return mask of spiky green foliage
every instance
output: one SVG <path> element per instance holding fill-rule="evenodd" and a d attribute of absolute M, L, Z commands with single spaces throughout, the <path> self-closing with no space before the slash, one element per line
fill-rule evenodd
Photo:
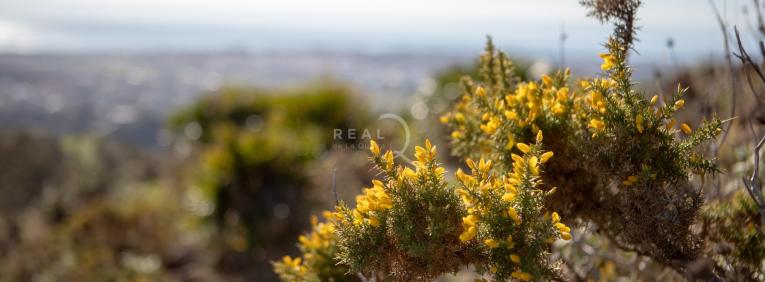
<path fill-rule="evenodd" d="M 435 159 L 435 148 L 428 142 L 424 148 L 418 147 L 415 168 L 394 165 L 392 151 L 382 154 L 378 150 L 373 150 L 373 162 L 384 176 L 382 181 L 375 180 L 373 190 L 366 190 L 364 195 L 357 197 L 355 209 L 342 205 L 338 211 L 338 237 L 341 261 L 349 265 L 353 271 L 359 271 L 373 276 L 388 273 L 401 280 L 427 280 L 443 273 L 456 271 L 470 255 L 470 250 L 459 242 L 458 237 L 461 231 L 460 220 L 464 210 L 452 188 L 447 186 L 444 180 L 445 169 L 439 166 Z"/>
<path fill-rule="evenodd" d="M 712 258 L 720 269 L 731 269 L 726 272 L 732 276 L 726 278 L 732 281 L 761 281 L 765 279 L 765 273 L 762 264 L 765 259 L 765 230 L 756 204 L 746 193 L 739 191 L 730 200 L 719 200 L 711 203 L 703 209 L 701 218 L 704 225 L 704 233 L 709 241 L 708 252 L 712 254 Z"/>
<path fill-rule="evenodd" d="M 556 156 L 543 175 L 545 182 L 561 190 L 546 204 L 561 211 L 565 218 L 577 218 L 596 223 L 601 231 L 622 247 L 648 255 L 666 264 L 682 268 L 678 263 L 693 261 L 698 252 L 699 240 L 689 231 L 702 202 L 700 189 L 688 183 L 691 172 L 700 174 L 716 171 L 712 161 L 704 159 L 697 150 L 700 144 L 715 137 L 721 127 L 718 119 L 703 123 L 697 130 L 680 132 L 674 128 L 673 113 L 683 107 L 682 88 L 672 97 L 646 99 L 644 94 L 634 89 L 630 70 L 626 62 L 627 49 L 615 39 L 607 43 L 608 53 L 602 54 L 604 77 L 582 80 L 578 87 L 570 83 L 569 71 L 560 71 L 539 81 L 513 83 L 514 78 L 498 78 L 504 75 L 504 56 L 489 43 L 483 61 L 487 72 L 481 81 L 465 80 L 465 96 L 446 119 L 453 130 L 453 152 L 464 158 L 487 158 L 497 161 L 499 166 L 510 167 L 515 142 L 530 142 L 539 129 L 547 135 L 544 146 L 555 152 Z"/>
<path fill-rule="evenodd" d="M 358 196 L 354 208 L 341 203 L 333 217 L 337 248 L 336 259 L 352 273 L 359 273 L 367 277 L 383 278 L 389 277 L 398 281 L 427 281 L 445 273 L 451 273 L 470 265 L 497 281 L 543 279 L 558 277 L 557 264 L 548 257 L 551 243 L 560 238 L 570 239 L 570 229 L 561 222 L 557 213 L 546 211 L 543 199 L 551 194 L 540 189 L 543 184 L 540 179 L 541 165 L 551 157 L 553 153 L 541 151 L 541 132 L 538 142 L 527 147 L 522 156 L 515 156 L 516 162 L 510 171 L 496 169 L 490 160 L 467 161 L 472 173 L 467 174 L 459 170 L 456 174 L 461 183 L 458 189 L 444 182 L 445 169 L 435 160 L 436 150 L 427 140 L 424 147 L 417 147 L 413 167 L 394 164 L 392 150 L 382 154 L 375 141 L 371 141 L 372 161 L 383 176 L 383 180 L 374 180 L 372 188 L 365 189 L 363 194 Z M 274 268 L 283 278 L 288 269 L 282 265 L 295 265 L 292 270 L 311 273 L 316 271 L 289 258 Z"/>
<path fill-rule="evenodd" d="M 281 261 L 273 263 L 275 272 L 279 274 L 279 278 L 284 281 L 357 281 L 358 277 L 350 272 L 346 266 L 340 263 L 336 257 L 337 251 L 337 246 L 334 223 L 326 220 L 333 216 L 331 213 L 325 211 L 323 214 L 325 218 L 324 222 L 319 222 L 317 217 L 312 217 L 312 229 L 310 233 L 300 236 L 298 246 L 302 254 L 301 257 L 294 258 L 287 256 L 283 257 Z"/>
<path fill-rule="evenodd" d="M 463 94 L 451 112 L 440 119 L 452 128 L 452 153 L 467 161 L 472 171 L 470 176 L 458 170 L 457 177 L 464 186 L 457 191 L 463 202 L 454 214 L 464 215 L 459 238 L 468 248 L 456 249 L 457 257 L 439 255 L 448 244 L 429 249 L 426 244 L 411 244 L 408 237 L 429 225 L 428 208 L 434 206 L 435 197 L 417 197 L 430 189 L 441 192 L 442 182 L 430 182 L 427 171 L 437 172 L 418 156 L 417 173 L 393 168 L 393 164 L 372 147 L 377 166 L 388 173 L 386 181 L 375 185 L 393 204 L 367 214 L 366 204 L 362 205 L 364 211 L 341 206 L 338 230 L 341 260 L 355 270 L 374 275 L 389 272 L 404 280 L 431 278 L 455 265 L 473 264 L 479 272 L 486 271 L 494 280 L 521 279 L 554 279 L 557 275 L 555 267 L 546 257 L 548 239 L 571 238 L 570 230 L 553 211 L 560 211 L 569 224 L 588 224 L 623 249 L 637 252 L 682 272 L 698 259 L 702 238 L 690 230 L 703 201 L 700 188 L 690 182 L 691 175 L 717 172 L 714 161 L 704 158 L 699 147 L 719 134 L 721 122 L 715 118 L 698 126 L 676 125 L 673 114 L 684 106 L 682 87 L 671 97 L 648 96 L 635 89 L 627 59 L 634 36 L 635 11 L 640 1 L 594 1 L 604 9 L 593 14 L 604 20 L 615 20 L 616 32 L 607 42 L 599 77 L 583 79 L 575 86 L 568 70 L 562 70 L 536 81 L 523 81 L 514 75 L 512 62 L 489 41 L 481 60 L 481 80 L 463 79 Z M 408 199 L 415 199 L 416 208 L 400 213 L 390 212 L 395 206 L 409 203 Z M 550 159 L 551 154 L 543 154 L 542 148 L 556 153 L 541 172 L 537 165 Z M 425 261 L 413 260 L 412 253 L 425 255 Z M 396 219 L 400 217 L 405 219 L 422 218 L 426 223 Z M 420 225 L 393 226 L 397 222 Z M 439 243 L 448 233 L 437 234 Z M 357 202 L 369 201 L 361 197 Z"/>

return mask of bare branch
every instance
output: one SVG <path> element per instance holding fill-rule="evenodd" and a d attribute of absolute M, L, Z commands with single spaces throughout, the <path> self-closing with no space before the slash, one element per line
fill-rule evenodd
<path fill-rule="evenodd" d="M 722 17 L 713 0 L 708 0 L 714 12 L 719 26 L 723 35 L 725 55 L 726 64 L 728 69 L 728 77 L 730 82 L 731 96 L 731 106 L 730 117 L 732 118 L 736 116 L 737 94 L 739 91 L 735 75 L 735 70 L 732 61 L 729 40 L 729 36 L 726 23 Z M 733 123 L 731 121 L 728 125 L 715 149 L 715 157 L 717 157 L 717 151 L 724 143 L 726 141 Z"/>
<path fill-rule="evenodd" d="M 756 73 L 761 80 L 765 83 L 765 76 L 762 71 L 759 65 L 753 61 L 753 60 L 746 51 L 741 41 L 740 36 L 738 29 L 734 25 L 734 30 L 739 51 L 739 54 L 732 54 L 735 56 L 746 66 L 750 66 Z M 749 75 L 745 73 L 746 78 L 752 92 L 752 94 L 758 102 L 758 104 L 765 104 L 759 96 Z M 745 68 L 746 71 L 749 68 Z"/>
<path fill-rule="evenodd" d="M 335 202 L 335 206 L 338 206 L 339 204 L 339 200 L 336 185 L 336 168 L 333 168 L 332 181 L 332 188 Z"/>
<path fill-rule="evenodd" d="M 759 178 L 760 151 L 765 142 L 765 134 L 757 143 L 753 150 L 753 154 L 754 160 L 752 176 L 748 179 L 745 177 L 743 178 L 744 184 L 748 193 L 753 199 L 758 206 L 761 217 L 763 224 L 765 224 L 765 196 L 763 196 L 763 189 L 762 184 Z"/>

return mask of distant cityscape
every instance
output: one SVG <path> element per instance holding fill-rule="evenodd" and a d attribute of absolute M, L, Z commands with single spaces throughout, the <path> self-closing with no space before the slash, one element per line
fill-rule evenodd
<path fill-rule="evenodd" d="M 109 55 L 0 55 L 0 130 L 20 130 L 52 134 L 76 133 L 114 138 L 134 145 L 154 147 L 158 145 L 157 135 L 168 115 L 174 110 L 191 103 L 196 98 L 226 85 L 265 87 L 288 87 L 324 78 L 334 79 L 346 83 L 371 99 L 370 104 L 379 109 L 394 107 L 429 83 L 434 73 L 453 65 L 470 63 L 472 58 L 441 55 L 428 56 L 394 55 L 374 56 L 368 55 L 324 53 L 272 54 L 255 55 L 231 52 L 219 54 Z"/>

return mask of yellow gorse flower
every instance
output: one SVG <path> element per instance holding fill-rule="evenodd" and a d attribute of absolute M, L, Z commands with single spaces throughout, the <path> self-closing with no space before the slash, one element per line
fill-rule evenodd
<path fill-rule="evenodd" d="M 683 108 L 685 104 L 685 101 L 683 99 L 679 99 L 681 100 L 676 101 L 674 105 L 675 110 L 679 110 Z"/>
<path fill-rule="evenodd" d="M 478 221 L 478 217 L 472 214 L 465 217 L 463 217 L 463 221 L 462 224 L 464 231 L 460 234 L 459 238 L 462 242 L 466 242 L 471 240 L 476 237 L 477 230 L 476 225 Z"/>
<path fill-rule="evenodd" d="M 517 272 L 512 272 L 511 276 L 514 278 L 515 278 L 522 281 L 528 281 L 532 279 L 534 277 L 530 274 L 525 272 L 519 271 L 515 271 Z"/>
<path fill-rule="evenodd" d="M 511 207 L 508 210 L 508 214 L 513 221 L 517 224 L 519 224 L 521 223 L 521 219 L 515 208 Z"/>
<path fill-rule="evenodd" d="M 616 57 L 610 54 L 606 53 L 601 53 L 603 54 L 599 54 L 600 57 L 603 61 L 602 65 L 601 63 L 601 68 L 603 71 L 607 71 L 611 69 L 615 66 Z"/>
<path fill-rule="evenodd" d="M 686 123 L 682 123 L 680 127 L 683 132 L 688 135 L 690 135 L 692 132 L 692 128 Z"/>
<path fill-rule="evenodd" d="M 543 153 L 540 157 L 540 162 L 542 163 L 546 163 L 550 158 L 554 156 L 554 153 L 551 151 L 550 151 Z"/>
<path fill-rule="evenodd" d="M 475 91 L 475 94 L 480 97 L 484 97 L 486 94 L 485 89 L 483 88 L 484 87 L 478 86 Z"/>
<path fill-rule="evenodd" d="M 369 148 L 372 154 L 376 157 L 380 155 L 380 148 L 375 140 L 370 140 L 370 148 Z"/>
<path fill-rule="evenodd" d="M 605 123 L 602 121 L 598 119 L 591 119 L 588 125 L 589 128 L 593 129 L 593 137 L 597 135 L 597 134 L 605 129 Z"/>
<path fill-rule="evenodd" d="M 543 85 L 548 87 L 551 86 L 552 86 L 553 81 L 551 77 L 550 76 L 545 74 L 545 75 L 542 76 Z"/>
<path fill-rule="evenodd" d="M 484 239 L 484 244 L 490 248 L 495 248 L 499 247 L 500 243 L 496 240 L 492 239 L 486 239 L 485 241 Z"/>
<path fill-rule="evenodd" d="M 511 254 L 510 257 L 511 261 L 517 264 L 520 264 L 521 260 L 520 256 L 519 256 L 516 254 Z"/>
<path fill-rule="evenodd" d="M 528 153 L 530 152 L 530 148 L 527 144 L 523 143 L 517 143 L 516 145 L 519 150 L 524 153 Z"/>
<path fill-rule="evenodd" d="M 392 151 L 388 151 L 384 154 L 383 159 L 385 163 L 385 169 L 386 171 L 390 171 L 393 169 L 394 163 L 393 159 L 394 159 Z"/>
<path fill-rule="evenodd" d="M 376 227 L 380 225 L 379 219 L 377 216 L 377 212 L 383 211 L 392 208 L 393 204 L 391 199 L 385 190 L 384 183 L 378 180 L 373 180 L 373 188 L 364 188 L 363 194 L 356 196 L 356 207 L 353 212 L 354 220 L 354 224 L 359 225 L 363 223 L 366 223 Z"/>
<path fill-rule="evenodd" d="M 432 144 L 427 138 L 425 141 L 424 147 L 416 146 L 415 149 L 415 159 L 422 164 L 432 161 L 436 154 L 436 147 L 432 145 Z"/>
<path fill-rule="evenodd" d="M 488 134 L 492 134 L 497 131 L 497 130 L 501 124 L 501 120 L 497 117 L 489 117 L 487 123 L 485 124 L 480 125 L 480 127 L 484 132 Z"/>
<path fill-rule="evenodd" d="M 636 176 L 632 175 L 633 176 L 628 176 L 626 180 L 623 181 L 623 184 L 626 186 L 630 186 L 636 183 L 638 179 Z"/>

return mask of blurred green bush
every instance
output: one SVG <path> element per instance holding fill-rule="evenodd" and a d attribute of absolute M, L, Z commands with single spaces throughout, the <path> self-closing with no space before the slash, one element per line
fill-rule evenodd
<path fill-rule="evenodd" d="M 333 82 L 323 81 L 305 87 L 283 90 L 272 90 L 232 87 L 225 88 L 214 94 L 203 98 L 193 105 L 177 113 L 171 120 L 171 128 L 191 142 L 200 161 L 196 172 L 195 183 L 204 196 L 215 207 L 211 217 L 219 230 L 220 241 L 224 248 L 219 267 L 238 272 L 242 268 L 252 269 L 254 275 L 272 275 L 268 261 L 285 254 L 284 250 L 295 250 L 293 238 L 309 226 L 307 219 L 319 202 L 311 197 L 313 186 L 308 173 L 317 160 L 335 145 L 356 142 L 348 139 L 335 139 L 334 130 L 361 129 L 371 121 L 368 111 L 349 88 Z M 327 193 L 331 193 L 330 187 L 322 187 Z"/>

